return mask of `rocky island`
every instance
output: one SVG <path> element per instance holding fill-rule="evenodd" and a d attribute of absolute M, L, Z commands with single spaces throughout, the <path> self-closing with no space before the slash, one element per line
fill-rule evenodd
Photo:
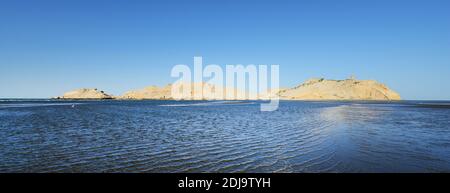
<path fill-rule="evenodd" d="M 374 80 L 357 80 L 353 78 L 342 80 L 327 80 L 323 78 L 318 78 L 314 79 L 311 79 L 296 87 L 280 91 L 278 94 L 282 99 L 291 100 L 401 100 L 400 95 L 386 86 Z"/>
<path fill-rule="evenodd" d="M 240 91 L 237 89 L 224 88 L 223 86 L 218 86 L 214 85 L 204 82 L 198 83 L 178 83 L 179 85 L 186 86 L 190 86 L 191 90 L 190 95 L 192 97 L 186 100 L 223 100 L 227 93 L 234 93 L 235 100 L 247 100 L 268 99 L 272 96 L 275 96 L 275 91 L 271 96 L 269 91 L 261 94 L 257 97 L 249 98 L 245 92 Z M 173 99 L 171 91 L 173 84 L 169 84 L 163 87 L 151 86 L 141 89 L 129 91 L 120 96 L 116 98 L 118 99 L 140 100 L 145 99 L 152 99 L 171 100 Z M 198 86 L 201 88 L 210 90 L 213 96 L 206 96 L 206 92 L 204 89 L 203 92 L 196 93 L 194 87 Z M 194 99 L 195 94 L 199 94 L 204 97 L 199 99 Z M 223 93 L 220 95 L 214 95 L 219 92 Z M 219 96 L 221 97 L 214 97 Z"/>
<path fill-rule="evenodd" d="M 152 86 L 151 86 L 141 89 L 129 91 L 125 93 L 121 96 L 117 97 L 117 99 L 132 99 L 136 100 L 145 99 L 171 99 L 171 86 L 170 84 L 164 87 Z"/>
<path fill-rule="evenodd" d="M 95 88 L 92 89 L 88 88 L 81 88 L 83 89 L 79 89 L 67 92 L 62 95 L 63 96 L 56 97 L 56 99 L 113 99 L 113 96 L 105 93 L 104 91 L 101 91 Z"/>
<path fill-rule="evenodd" d="M 390 89 L 385 85 L 374 80 L 357 80 L 352 78 L 341 80 L 329 80 L 322 78 L 313 78 L 315 79 L 310 79 L 296 87 L 287 89 L 275 89 L 274 91 L 260 94 L 257 98 L 236 98 L 236 100 L 243 100 L 247 99 L 251 100 L 260 99 L 266 100 L 267 99 L 278 97 L 283 100 L 401 100 L 400 94 Z M 131 100 L 141 100 L 145 99 L 162 100 L 172 100 L 171 91 L 172 85 L 169 84 L 163 87 L 151 86 L 141 89 L 129 91 L 125 93 L 121 96 L 115 97 L 97 89 L 80 89 L 68 92 L 57 99 L 108 99 Z M 216 87 L 206 83 L 199 83 L 204 88 L 211 88 L 217 92 L 223 92 L 225 97 L 226 92 L 233 92 L 237 95 L 238 91 L 220 87 Z M 194 96 L 194 89 L 192 89 L 191 95 Z M 217 98 L 216 100 L 223 100 L 223 98 Z M 192 87 L 197 84 L 192 83 Z M 214 98 L 208 98 L 214 100 Z M 200 99 L 204 100 L 205 98 Z"/>

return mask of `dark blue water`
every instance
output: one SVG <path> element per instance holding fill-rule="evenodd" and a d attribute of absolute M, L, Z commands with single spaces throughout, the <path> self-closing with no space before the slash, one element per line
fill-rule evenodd
<path fill-rule="evenodd" d="M 19 100 L 2 100 L 0 104 L 0 172 L 450 172 L 450 105 L 446 102 L 409 101 L 398 103 L 348 102 L 307 102 L 281 101 L 279 110 L 272 112 L 259 112 L 259 102 L 249 102 L 237 103 L 181 101 L 58 101 L 35 100 L 31 101 Z"/>

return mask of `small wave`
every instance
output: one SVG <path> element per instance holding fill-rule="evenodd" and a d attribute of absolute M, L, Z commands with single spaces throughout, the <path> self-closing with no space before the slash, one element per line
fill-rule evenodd
<path fill-rule="evenodd" d="M 6 98 L 0 98 L 0 102 L 18 102 L 33 101 L 52 101 L 52 99 L 26 99 L 14 98 L 10 99 Z"/>
<path fill-rule="evenodd" d="M 450 109 L 450 103 L 418 103 L 416 104 L 413 105 L 417 107 L 430 108 L 445 108 Z"/>
<path fill-rule="evenodd" d="M 18 108 L 33 107 L 50 106 L 66 106 L 79 105 L 83 103 L 22 103 L 20 104 L 0 104 L 0 108 Z"/>

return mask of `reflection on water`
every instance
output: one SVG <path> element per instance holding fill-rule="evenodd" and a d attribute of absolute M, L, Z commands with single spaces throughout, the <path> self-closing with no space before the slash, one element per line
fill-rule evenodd
<path fill-rule="evenodd" d="M 233 101 L 198 102 L 194 101 L 80 101 L 75 102 L 35 101 L 0 101 L 0 172 L 7 172 L 435 172 L 450 171 L 450 108 L 424 108 L 416 103 L 308 102 L 282 101 L 278 110 L 273 112 L 259 112 L 259 102 Z"/>

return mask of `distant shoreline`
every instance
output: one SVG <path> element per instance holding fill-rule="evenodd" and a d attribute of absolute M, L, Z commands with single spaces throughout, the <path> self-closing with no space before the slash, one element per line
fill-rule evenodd
<path fill-rule="evenodd" d="M 46 98 L 0 98 L 0 103 L 1 101 L 26 100 L 37 100 L 60 101 L 266 101 L 270 100 L 268 99 L 247 100 L 249 99 L 223 100 L 185 100 L 163 99 L 114 99 L 116 98 L 110 99 L 66 99 Z M 413 99 L 391 100 L 361 100 L 357 99 L 351 100 L 352 99 L 344 100 L 345 99 L 339 100 L 311 100 L 289 99 L 279 99 L 279 101 L 293 101 L 316 102 L 327 102 L 325 101 L 336 102 L 348 101 L 353 102 L 378 102 L 376 101 L 383 102 L 413 102 L 417 101 L 418 102 L 422 101 L 439 102 L 450 102 L 450 99 Z"/>

